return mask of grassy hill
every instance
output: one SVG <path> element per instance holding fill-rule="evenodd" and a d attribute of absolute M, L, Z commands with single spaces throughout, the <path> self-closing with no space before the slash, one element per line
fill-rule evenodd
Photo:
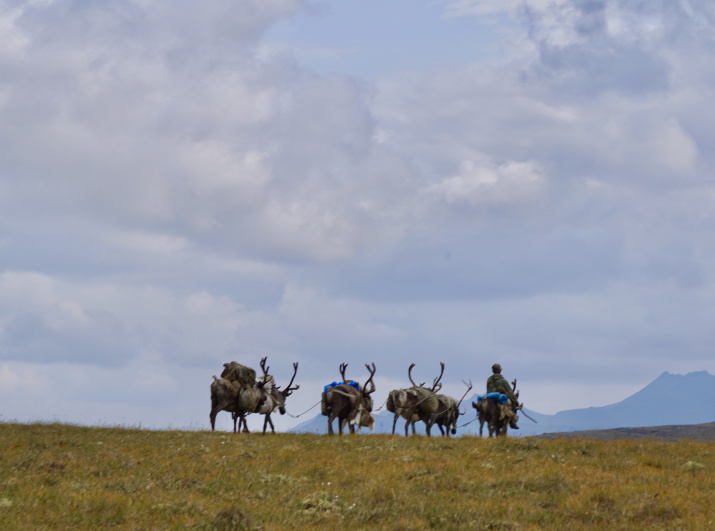
<path fill-rule="evenodd" d="M 537 438 L 548 438 L 552 439 L 582 437 L 603 440 L 626 439 L 653 439 L 673 441 L 685 439 L 696 441 L 715 441 L 715 422 L 704 424 L 663 426 L 626 428 L 620 428 L 597 430 L 590 430 L 574 432 L 548 433 L 537 436 Z"/>
<path fill-rule="evenodd" d="M 52 424 L 0 424 L 0 528 L 5 529 L 285 529 L 344 528 L 367 529 L 523 529 L 660 528 L 713 529 L 715 522 L 712 494 L 715 490 L 715 443 L 685 439 L 674 442 L 654 440 L 600 440 L 581 438 L 487 440 L 469 436 L 454 438 L 399 437 L 386 435 L 328 436 L 283 433 L 274 435 L 94 428 Z"/>

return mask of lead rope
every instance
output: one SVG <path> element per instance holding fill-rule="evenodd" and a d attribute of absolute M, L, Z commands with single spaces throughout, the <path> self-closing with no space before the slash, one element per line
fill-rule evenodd
<path fill-rule="evenodd" d="M 389 399 L 389 395 L 387 399 L 386 397 L 386 399 L 378 409 L 374 410 L 376 412 L 380 411 L 385 405 L 388 399 Z"/>
<path fill-rule="evenodd" d="M 307 413 L 313 409 L 319 404 L 321 403 L 322 399 L 317 402 L 317 403 L 312 406 L 307 410 L 297 415 L 292 415 L 290 412 L 286 411 L 287 414 L 293 418 L 298 418 Z"/>
<path fill-rule="evenodd" d="M 477 416 L 476 418 L 466 423 L 459 426 L 457 427 L 460 428 L 461 428 L 466 426 L 479 419 L 478 418 Z"/>

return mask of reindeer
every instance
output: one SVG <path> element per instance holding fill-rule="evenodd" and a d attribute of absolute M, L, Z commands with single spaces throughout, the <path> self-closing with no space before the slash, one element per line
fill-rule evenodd
<path fill-rule="evenodd" d="M 212 431 L 215 431 L 215 419 L 219 411 L 226 411 L 232 414 L 234 434 L 237 430 L 236 424 L 239 417 L 237 413 L 239 409 L 238 402 L 240 392 L 244 387 L 254 385 L 255 383 L 255 371 L 248 367 L 241 365 L 234 361 L 228 363 L 224 363 L 224 369 L 221 374 L 221 379 L 213 375 L 214 381 L 211 385 L 211 406 L 210 419 Z"/>
<path fill-rule="evenodd" d="M 480 429 L 479 433 L 481 437 L 483 433 L 483 427 L 485 423 L 487 424 L 489 437 L 506 435 L 507 425 L 506 419 L 502 412 L 502 408 L 507 407 L 489 399 L 484 398 L 477 402 L 472 402 L 472 406 L 476 409 L 480 424 Z"/>
<path fill-rule="evenodd" d="M 244 385 L 239 392 L 236 403 L 236 410 L 233 414 L 235 423 L 238 417 L 238 430 L 248 434 L 249 432 L 247 425 L 246 416 L 252 413 L 259 413 L 262 409 L 267 412 L 273 409 L 269 406 L 263 407 L 268 399 L 268 390 L 273 386 L 272 381 L 269 377 L 266 365 L 267 357 L 261 358 L 260 365 L 264 373 L 253 385 Z M 243 430 L 240 429 L 243 425 Z"/>
<path fill-rule="evenodd" d="M 374 419 L 371 414 L 373 403 L 371 395 L 375 390 L 373 379 L 376 369 L 375 364 L 365 365 L 371 375 L 360 389 L 348 384 L 352 381 L 345 378 L 345 372 L 348 364 L 342 363 L 340 367 L 340 372 L 343 379 L 342 383 L 328 389 L 323 395 L 321 413 L 328 417 L 328 435 L 334 435 L 332 423 L 335 418 L 339 420 L 338 431 L 342 436 L 345 423 L 349 425 L 350 433 L 355 433 L 355 426 L 367 426 L 374 430 Z"/>
<path fill-rule="evenodd" d="M 450 436 L 450 431 L 452 435 L 456 435 L 457 421 L 460 414 L 459 408 L 463 399 L 472 388 L 472 383 L 462 382 L 468 387 L 462 398 L 457 402 L 454 398 L 440 394 L 436 395 L 439 403 L 439 410 L 429 418 L 431 425 L 437 425 L 442 435 Z"/>
<path fill-rule="evenodd" d="M 444 372 L 444 363 L 440 362 L 441 370 L 440 375 L 434 380 L 431 388 L 424 387 L 425 383 L 416 384 L 412 378 L 411 372 L 415 365 L 413 362 L 408 369 L 408 376 L 414 387 L 407 389 L 394 390 L 389 393 L 386 405 L 387 409 L 395 414 L 392 431 L 394 435 L 397 419 L 401 416 L 406 419 L 405 430 L 405 436 L 409 435 L 409 427 L 412 426 L 412 433 L 415 434 L 415 423 L 420 420 L 424 421 L 427 426 L 427 434 L 431 437 L 430 430 L 434 422 L 430 423 L 431 416 L 440 411 L 440 407 L 436 392 L 442 388 L 440 381 Z"/>
<path fill-rule="evenodd" d="M 265 434 L 269 423 L 273 433 L 275 433 L 274 425 L 270 417 L 272 412 L 277 409 L 281 415 L 285 414 L 285 400 L 295 390 L 299 389 L 299 385 L 291 387 L 297 373 L 298 367 L 298 362 L 293 362 L 294 373 L 287 387 L 281 391 L 279 387 L 269 380 L 268 373 L 269 368 L 264 366 L 265 358 L 263 359 L 261 367 L 264 371 L 264 384 L 263 389 L 266 394 L 266 399 L 256 412 L 265 415 L 263 430 L 263 434 Z"/>
<path fill-rule="evenodd" d="M 238 426 L 240 432 L 242 424 L 244 434 L 249 432 L 246 420 L 246 416 L 252 413 L 257 413 L 265 415 L 263 433 L 265 434 L 269 421 L 274 433 L 273 424 L 269 417 L 275 409 L 280 408 L 279 404 L 283 404 L 283 413 L 285 412 L 284 399 L 279 391 L 275 390 L 275 385 L 272 377 L 268 373 L 269 368 L 266 365 L 267 357 L 263 357 L 260 362 L 260 366 L 264 374 L 259 377 L 257 382 L 250 386 L 245 386 L 240 390 L 237 402 L 238 406 L 234 415 L 239 417 Z M 289 395 L 296 388 L 290 389 L 290 383 L 287 389 Z M 293 377 L 294 378 L 297 371 L 297 364 L 294 364 L 295 371 Z"/>
<path fill-rule="evenodd" d="M 493 400 L 483 397 L 478 403 L 472 402 L 472 406 L 476 409 L 477 416 L 480 423 L 480 429 L 479 433 L 482 437 L 484 424 L 487 424 L 490 439 L 495 435 L 498 437 L 507 435 L 507 430 L 510 424 L 513 428 L 518 417 L 513 418 L 511 414 L 523 408 L 523 402 L 514 408 L 511 403 L 501 404 Z M 516 389 L 516 378 L 512 383 L 512 388 L 515 392 L 516 399 L 520 394 Z"/>
<path fill-rule="evenodd" d="M 237 410 L 237 401 L 239 392 L 239 387 L 233 385 L 231 381 L 213 376 L 214 380 L 211 385 L 211 404 L 210 421 L 212 431 L 215 431 L 215 420 L 219 411 L 226 411 L 232 413 L 233 423 L 233 431 L 236 432 L 236 428 L 237 418 L 236 414 Z"/>
<path fill-rule="evenodd" d="M 215 428 L 215 419 L 218 412 L 223 411 L 231 412 L 233 421 L 233 432 L 237 433 L 237 422 L 239 432 L 243 424 L 243 431 L 248 432 L 245 415 L 255 412 L 265 400 L 265 394 L 264 389 L 265 381 L 258 381 L 251 384 L 244 382 L 232 381 L 214 376 L 214 381 L 211 385 L 211 396 L 212 406 L 210 417 L 213 432 Z M 267 358 L 263 358 L 261 362 L 263 367 Z"/>

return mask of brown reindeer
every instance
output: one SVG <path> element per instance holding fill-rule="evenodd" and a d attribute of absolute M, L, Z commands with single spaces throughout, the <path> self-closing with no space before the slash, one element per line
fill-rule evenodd
<path fill-rule="evenodd" d="M 472 388 L 471 380 L 469 383 L 463 381 L 468 388 L 458 403 L 454 398 L 440 394 L 437 395 L 439 406 L 439 410 L 430 417 L 431 426 L 436 424 L 443 436 L 449 436 L 451 431 L 451 435 L 456 435 L 457 421 L 461 413 L 459 409 L 462 401 Z"/>
<path fill-rule="evenodd" d="M 416 384 L 412 378 L 411 372 L 415 365 L 413 362 L 408 369 L 408 376 L 413 386 L 407 389 L 394 390 L 389 393 L 386 404 L 387 410 L 394 413 L 392 434 L 394 434 L 397 420 L 401 416 L 406 419 L 405 430 L 405 436 L 409 435 L 409 427 L 412 426 L 412 433 L 415 434 L 415 422 L 422 420 L 427 425 L 427 435 L 430 436 L 430 430 L 434 421 L 430 422 L 431 417 L 440 411 L 439 401 L 435 392 L 441 389 L 440 381 L 444 372 L 444 363 L 440 362 L 441 371 L 439 376 L 434 380 L 431 388 L 426 388 L 424 383 Z"/>
<path fill-rule="evenodd" d="M 506 436 L 508 427 L 510 426 L 514 427 L 518 419 L 515 415 L 516 411 L 523 408 L 523 403 L 515 407 L 509 402 L 506 404 L 501 404 L 495 401 L 484 398 L 477 403 L 472 402 L 472 406 L 476 409 L 477 416 L 480 424 L 480 429 L 479 433 L 482 437 L 484 424 L 486 423 L 488 428 L 489 437 L 498 436 Z M 519 394 L 516 390 L 516 378 L 512 383 L 512 387 L 515 391 L 515 395 L 518 399 Z"/>
<path fill-rule="evenodd" d="M 499 404 L 497 402 L 484 398 L 478 402 L 472 402 L 472 406 L 476 409 L 480 424 L 480 436 L 482 436 L 484 423 L 487 424 L 489 437 L 506 435 L 507 421 L 502 413 L 501 409 L 508 406 Z"/>
<path fill-rule="evenodd" d="M 375 390 L 373 379 L 376 369 L 375 364 L 365 366 L 371 374 L 361 389 L 349 385 L 350 380 L 346 379 L 345 373 L 348 364 L 342 363 L 339 368 L 344 382 L 328 389 L 323 394 L 321 413 L 328 417 L 328 435 L 334 434 L 332 424 L 334 419 L 338 418 L 338 433 L 342 436 L 345 424 L 348 423 L 350 433 L 355 433 L 355 427 L 367 426 L 374 430 L 374 419 L 371 414 L 373 403 L 371 395 Z"/>
<path fill-rule="evenodd" d="M 212 431 L 215 431 L 215 419 L 219 411 L 226 411 L 232 413 L 233 423 L 233 431 L 236 432 L 237 415 L 236 416 L 239 387 L 233 385 L 231 381 L 213 376 L 214 380 L 211 385 L 211 404 L 210 421 Z"/>
<path fill-rule="evenodd" d="M 255 384 L 255 370 L 232 361 L 229 363 L 224 363 L 224 369 L 221 374 L 221 378 L 214 376 L 214 381 L 211 385 L 211 406 L 210 419 L 212 431 L 215 431 L 215 420 L 219 411 L 226 411 L 232 413 L 233 425 L 233 431 L 236 432 L 236 426 L 238 418 L 238 399 L 241 389 L 246 386 L 251 386 Z"/>

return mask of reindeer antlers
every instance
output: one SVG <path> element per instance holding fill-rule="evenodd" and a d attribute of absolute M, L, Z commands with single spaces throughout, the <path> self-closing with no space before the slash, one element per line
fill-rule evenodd
<path fill-rule="evenodd" d="M 413 363 L 409 366 L 408 371 L 408 376 L 410 380 L 414 387 L 416 387 L 418 386 L 414 381 L 412 378 L 411 374 L 411 370 L 414 368 L 415 364 L 416 363 Z"/>
<path fill-rule="evenodd" d="M 457 409 L 459 409 L 459 407 L 461 404 L 461 403 L 466 396 L 468 392 L 473 388 L 472 383 L 470 379 L 469 382 L 467 382 L 463 380 L 463 383 L 468 386 L 468 387 L 461 399 L 459 401 L 457 405 Z"/>
<path fill-rule="evenodd" d="M 438 383 L 441 379 L 444 372 L 445 366 L 443 362 L 440 362 L 441 370 L 440 375 L 433 381 L 433 385 L 430 390 L 433 392 L 439 391 L 442 386 Z M 415 365 L 413 362 L 408 369 L 408 376 L 410 380 L 414 387 L 422 387 L 426 384 L 423 382 L 419 384 L 419 385 L 415 383 L 411 375 L 411 371 Z"/>
<path fill-rule="evenodd" d="M 419 385 L 414 382 L 411 375 L 411 371 L 415 365 L 415 363 L 412 363 L 408 369 L 408 376 L 410 380 L 414 387 L 420 387 L 424 386 L 424 382 L 420 383 Z"/>
<path fill-rule="evenodd" d="M 266 366 L 267 357 L 263 357 L 260 362 L 260 366 L 263 371 L 265 376 L 269 375 L 268 374 L 269 367 Z"/>
<path fill-rule="evenodd" d="M 347 382 L 347 380 L 345 374 L 346 369 L 348 365 L 347 363 L 341 363 L 339 368 L 342 379 L 343 382 Z"/>
<path fill-rule="evenodd" d="M 415 365 L 414 363 L 410 363 L 410 367 L 411 368 L 407 369 L 407 376 L 414 387 L 419 387 L 412 378 L 412 369 L 413 369 Z"/>
<path fill-rule="evenodd" d="M 517 381 L 515 378 L 512 383 L 512 388 L 515 392 L 515 396 L 518 400 L 519 394 L 519 393 L 516 389 L 516 385 Z"/>
<path fill-rule="evenodd" d="M 297 373 L 298 367 L 298 362 L 294 362 L 293 364 L 294 370 L 294 374 L 285 390 L 283 391 L 283 395 L 287 397 L 288 396 L 292 393 L 292 391 L 299 389 L 299 385 L 294 386 L 296 387 L 291 387 Z"/>
<path fill-rule="evenodd" d="M 365 365 L 369 372 L 370 372 L 370 376 L 368 380 L 364 383 L 363 389 L 365 393 L 369 394 L 375 391 L 375 386 L 373 380 L 374 375 L 376 371 L 376 367 L 374 361 L 371 366 L 367 364 Z M 369 391 L 367 388 L 368 384 L 371 384 L 371 388 Z"/>
<path fill-rule="evenodd" d="M 440 362 L 441 370 L 440 374 L 434 381 L 431 390 L 433 392 L 439 391 L 442 387 L 442 385 L 438 383 L 440 381 L 442 377 L 444 372 L 445 366 L 443 362 Z"/>

